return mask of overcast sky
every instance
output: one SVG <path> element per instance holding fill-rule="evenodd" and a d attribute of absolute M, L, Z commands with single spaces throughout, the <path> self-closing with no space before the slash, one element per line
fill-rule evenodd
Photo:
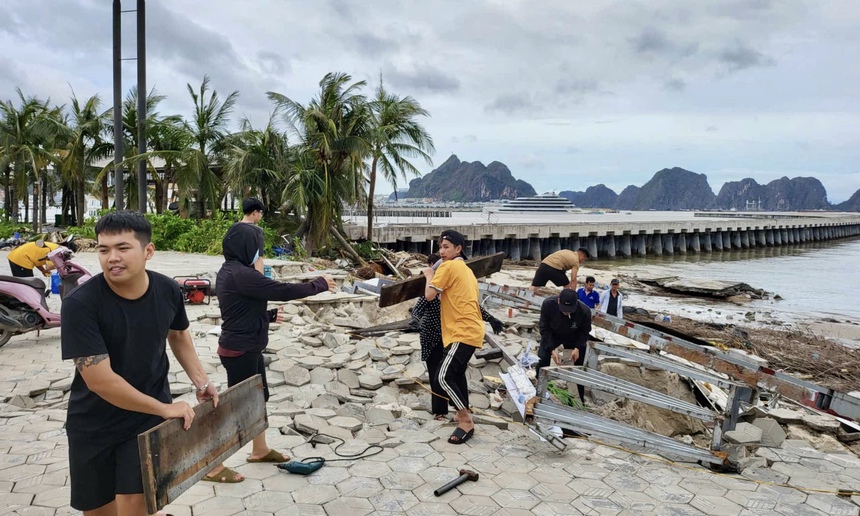
<path fill-rule="evenodd" d="M 223 96 L 237 88 L 241 93 L 235 118 L 249 117 L 255 125 L 264 125 L 272 108 L 264 93 L 271 90 L 307 103 L 325 72 L 340 71 L 369 82 L 369 94 L 381 74 L 390 90 L 416 98 L 433 116 L 424 123 L 435 139 L 437 166 L 454 153 L 463 161 L 502 162 L 539 191 L 580 190 L 602 182 L 619 193 L 628 184 L 642 185 L 659 169 L 677 166 L 707 175 L 716 194 L 724 182 L 751 176 L 762 184 L 782 176 L 815 176 L 825 184 L 830 202 L 842 202 L 860 187 L 860 66 L 860 3 L 855 0 L 607 1 L 518 1 L 514 0 L 424 1 L 148 0 L 148 84 L 169 97 L 159 111 L 188 115 L 191 105 L 185 84 L 198 86 L 205 73 Z M 79 98 L 100 92 L 107 108 L 112 101 L 111 2 L 107 0 L 2 0 L 0 8 L 0 99 L 13 98 L 15 88 L 65 104 L 73 87 Z M 134 57 L 135 15 L 124 14 L 124 56 Z M 136 82 L 134 61 L 125 61 L 124 82 L 127 87 Z M 124 9 L 133 9 L 136 1 L 124 0 Z"/>

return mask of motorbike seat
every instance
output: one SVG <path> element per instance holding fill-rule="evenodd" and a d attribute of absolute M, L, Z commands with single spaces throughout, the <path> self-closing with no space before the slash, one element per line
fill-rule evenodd
<path fill-rule="evenodd" d="M 37 290 L 42 291 L 46 290 L 46 285 L 42 279 L 34 277 L 24 277 L 4 276 L 0 276 L 0 282 L 6 282 L 20 284 L 29 286 Z"/>

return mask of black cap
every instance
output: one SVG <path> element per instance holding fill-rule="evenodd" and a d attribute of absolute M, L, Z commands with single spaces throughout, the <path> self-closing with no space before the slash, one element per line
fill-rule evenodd
<path fill-rule="evenodd" d="M 619 279 L 617 278 L 613 278 L 610 283 L 612 285 L 619 285 L 620 283 Z"/>
<path fill-rule="evenodd" d="M 591 259 L 591 255 L 589 251 L 585 247 L 581 247 L 576 251 L 581 252 L 585 255 L 586 259 Z"/>
<path fill-rule="evenodd" d="M 559 303 L 560 307 L 563 312 L 573 312 L 578 302 L 578 295 L 576 291 L 572 289 L 564 289 L 559 295 Z"/>
<path fill-rule="evenodd" d="M 463 248 L 460 255 L 463 259 L 467 259 L 467 256 L 465 252 L 466 240 L 464 236 L 460 233 L 454 230 L 444 230 L 440 236 L 440 240 L 445 240 L 449 241 L 452 245 L 456 246 L 460 246 Z"/>

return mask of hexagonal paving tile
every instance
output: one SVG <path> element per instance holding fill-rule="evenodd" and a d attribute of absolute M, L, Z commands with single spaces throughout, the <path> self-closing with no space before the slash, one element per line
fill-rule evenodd
<path fill-rule="evenodd" d="M 334 486 L 324 485 L 308 485 L 297 490 L 291 493 L 296 504 L 301 504 L 322 505 L 335 499 L 339 496 L 338 490 Z"/>
<path fill-rule="evenodd" d="M 378 462 L 363 460 L 350 467 L 349 470 L 350 475 L 358 477 L 379 478 L 392 471 L 386 462 Z"/>
<path fill-rule="evenodd" d="M 673 485 L 664 486 L 654 485 L 650 485 L 644 492 L 659 502 L 667 504 L 682 504 L 687 503 L 693 498 L 693 494 L 679 486 Z"/>
<path fill-rule="evenodd" d="M 414 473 L 404 473 L 395 471 L 382 476 L 379 480 L 386 489 L 391 490 L 405 490 L 410 491 L 424 484 L 425 482 L 420 476 Z"/>
<path fill-rule="evenodd" d="M 443 503 L 420 502 L 405 512 L 409 516 L 425 516 L 448 515 L 455 515 L 458 513 L 447 504 Z"/>
<path fill-rule="evenodd" d="M 347 468 L 343 467 L 329 466 L 327 465 L 313 474 L 307 477 L 308 482 L 313 485 L 319 485 L 323 484 L 328 485 L 336 485 L 350 477 Z"/>
<path fill-rule="evenodd" d="M 410 509 L 418 503 L 417 499 L 410 491 L 390 489 L 370 497 L 369 500 L 375 508 L 381 511 L 387 511 L 397 513 L 402 513 Z"/>
<path fill-rule="evenodd" d="M 711 496 L 724 496 L 729 490 L 725 487 L 717 484 L 713 482 L 713 476 L 709 476 L 706 478 L 682 478 L 678 485 L 688 491 L 694 494 L 699 494 Z"/>
<path fill-rule="evenodd" d="M 244 481 L 232 484 L 228 484 L 214 483 L 215 496 L 219 497 L 229 497 L 240 498 L 240 499 L 262 490 L 262 481 L 253 479 L 246 478 Z"/>
<path fill-rule="evenodd" d="M 422 458 L 410 457 L 399 457 L 389 461 L 387 463 L 391 470 L 396 472 L 413 473 L 417 473 L 430 467 L 430 464 Z"/>
<path fill-rule="evenodd" d="M 747 491 L 730 491 L 723 497 L 745 509 L 754 510 L 772 510 L 779 501 L 779 498 L 772 493 L 766 493 L 758 491 L 751 492 Z M 705 498 L 716 498 L 712 496 L 705 496 Z"/>
<path fill-rule="evenodd" d="M 301 488 L 307 486 L 308 482 L 306 476 L 292 474 L 284 472 L 276 476 L 271 477 L 261 480 L 265 490 L 272 491 L 291 492 Z"/>
<path fill-rule="evenodd" d="M 648 482 L 635 475 L 627 473 L 617 473 L 613 472 L 602 480 L 606 484 L 616 490 L 633 491 L 638 491 L 642 492 L 651 485 Z"/>
<path fill-rule="evenodd" d="M 556 484 L 540 483 L 528 490 L 542 501 L 559 502 L 570 501 L 577 497 L 578 493 L 573 489 L 563 484 Z M 607 488 L 603 490 L 594 490 L 594 496 L 604 496 L 608 497 L 612 490 Z M 591 482 L 600 482 L 598 481 L 588 481 Z M 593 490 L 587 490 L 588 493 Z"/>
<path fill-rule="evenodd" d="M 173 503 L 175 505 L 191 506 L 209 499 L 215 496 L 214 489 L 214 485 L 206 483 L 199 483 L 192 486 L 178 497 Z"/>
<path fill-rule="evenodd" d="M 264 511 L 272 513 L 294 505 L 294 501 L 290 493 L 271 491 L 259 491 L 243 499 L 244 507 L 250 511 Z"/>
<path fill-rule="evenodd" d="M 458 514 L 466 514 L 474 516 L 487 516 L 492 514 L 501 508 L 494 500 L 487 496 L 467 495 L 458 498 L 449 504 Z"/>
<path fill-rule="evenodd" d="M 244 503 L 240 498 L 224 497 L 214 497 L 194 505 L 192 509 L 194 513 L 199 514 L 226 516 L 235 514 L 239 514 L 245 511 Z"/>
<path fill-rule="evenodd" d="M 623 511 L 624 507 L 610 498 L 602 496 L 590 496 L 584 495 L 578 497 L 571 502 L 571 506 L 586 514 L 617 515 Z"/>
<path fill-rule="evenodd" d="M 529 510 L 543 501 L 527 490 L 509 489 L 503 489 L 490 497 L 502 507 Z"/>
<path fill-rule="evenodd" d="M 426 443 L 408 443 L 397 447 L 397 451 L 401 457 L 410 457 L 423 458 L 434 453 L 435 451 L 431 445 Z"/>
<path fill-rule="evenodd" d="M 324 506 L 325 511 L 328 516 L 364 516 L 373 512 L 374 508 L 370 501 L 363 497 L 342 497 L 327 503 Z"/>
<path fill-rule="evenodd" d="M 425 482 L 442 485 L 458 477 L 459 475 L 459 470 L 454 468 L 440 467 L 430 467 L 418 473 Z"/>
<path fill-rule="evenodd" d="M 600 480 L 589 479 L 575 479 L 566 485 L 577 495 L 600 496 L 609 497 L 615 490 Z"/>
<path fill-rule="evenodd" d="M 553 502 L 542 502 L 530 510 L 536 516 L 559 516 L 563 515 L 566 516 L 574 514 L 585 514 L 569 503 Z"/>
<path fill-rule="evenodd" d="M 746 508 L 737 504 L 725 497 L 702 495 L 697 495 L 688 503 L 693 507 L 707 514 L 716 514 L 730 516 L 735 516 L 740 514 Z"/>
<path fill-rule="evenodd" d="M 860 512 L 860 507 L 849 501 L 841 499 L 834 495 L 814 494 L 809 494 L 806 501 L 808 505 L 832 516 L 857 516 Z"/>
<path fill-rule="evenodd" d="M 468 481 L 458 486 L 457 490 L 464 495 L 481 496 L 488 497 L 498 492 L 501 488 L 495 483 L 493 479 L 488 476 L 481 476 L 478 481 L 474 482 Z"/>
<path fill-rule="evenodd" d="M 528 490 L 540 483 L 535 479 L 526 473 L 516 472 L 507 473 L 498 475 L 493 479 L 502 489 L 523 490 Z"/>
<path fill-rule="evenodd" d="M 662 507 L 661 503 L 644 493 L 640 492 L 617 491 L 608 498 L 625 509 L 635 513 L 655 513 L 658 507 Z"/>
<path fill-rule="evenodd" d="M 803 504 L 778 503 L 773 510 L 777 513 L 786 516 L 830 516 L 823 512 Z"/>
<path fill-rule="evenodd" d="M 367 498 L 382 491 L 384 488 L 379 480 L 375 478 L 359 477 L 350 477 L 339 483 L 336 486 L 339 492 L 345 496 L 361 498 Z"/>

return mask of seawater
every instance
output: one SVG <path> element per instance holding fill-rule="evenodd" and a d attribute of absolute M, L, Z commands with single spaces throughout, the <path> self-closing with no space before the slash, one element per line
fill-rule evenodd
<path fill-rule="evenodd" d="M 760 288 L 784 298 L 775 303 L 770 300 L 752 301 L 748 306 L 752 309 L 762 309 L 792 313 L 803 318 L 829 317 L 841 321 L 860 322 L 860 299 L 858 292 L 860 281 L 860 237 L 848 240 L 818 242 L 776 247 L 694 254 L 591 261 L 589 265 L 616 270 L 621 274 L 633 274 L 640 272 L 649 276 L 660 275 L 744 282 L 755 288 Z"/>

